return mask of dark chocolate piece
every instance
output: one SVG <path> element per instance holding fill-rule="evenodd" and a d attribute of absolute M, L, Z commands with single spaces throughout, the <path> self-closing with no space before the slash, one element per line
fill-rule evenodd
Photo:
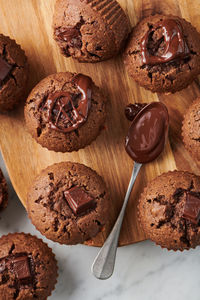
<path fill-rule="evenodd" d="M 77 215 L 85 213 L 89 210 L 91 210 L 95 208 L 96 204 L 93 197 L 86 192 L 85 192 L 83 188 L 75 186 L 68 190 L 64 192 L 65 197 L 69 205 L 75 214 Z"/>
<path fill-rule="evenodd" d="M 30 281 L 32 277 L 31 274 L 30 267 L 29 263 L 28 256 L 24 255 L 24 256 L 15 257 L 12 261 L 12 265 L 13 271 L 16 275 L 18 280 L 24 283 Z"/>
<path fill-rule="evenodd" d="M 197 197 L 197 194 L 193 192 L 188 192 L 187 190 L 186 195 L 186 200 L 183 214 L 183 218 L 184 218 L 197 225 L 199 223 L 200 217 L 200 199 L 199 194 Z"/>
<path fill-rule="evenodd" d="M 133 120 L 135 117 L 141 110 L 142 109 L 148 104 L 146 103 L 137 103 L 133 104 L 130 104 L 125 107 L 125 115 L 128 120 L 133 121 Z"/>
<path fill-rule="evenodd" d="M 127 152 L 134 161 L 141 163 L 147 163 L 157 158 L 164 149 L 165 143 L 168 133 L 169 117 L 167 109 L 165 105 L 159 102 L 152 102 L 140 111 L 134 119 L 129 129 L 128 134 L 126 137 L 125 148 Z"/>
<path fill-rule="evenodd" d="M 178 20 L 170 19 L 166 19 L 161 21 L 154 25 L 154 27 L 149 29 L 150 30 L 146 33 L 141 41 L 141 46 L 142 62 L 143 64 L 152 65 L 169 62 L 178 59 L 183 59 L 189 56 L 190 52 L 186 41 L 184 37 L 183 30 L 182 26 Z M 162 30 L 161 36 L 154 42 L 153 36 L 155 32 L 160 29 Z"/>
<path fill-rule="evenodd" d="M 88 117 L 89 111 L 91 104 L 91 87 L 92 81 L 90 77 L 80 74 L 79 74 L 74 77 L 73 81 L 76 85 L 80 93 L 78 94 L 70 94 L 69 92 L 61 91 L 49 94 L 44 106 L 43 109 L 47 111 L 47 117 L 49 124 L 50 128 L 66 133 L 73 131 L 83 125 L 86 121 Z"/>
<path fill-rule="evenodd" d="M 76 26 L 72 27 L 66 27 L 61 29 L 61 28 L 56 29 L 55 34 L 57 38 L 58 39 L 65 42 L 66 44 L 64 51 L 66 56 L 71 56 L 69 49 L 70 47 L 74 48 L 81 49 L 82 45 L 82 35 L 80 30 L 82 25 L 84 24 L 84 21 L 82 17 L 81 18 L 80 22 L 77 23 Z"/>
<path fill-rule="evenodd" d="M 4 274 L 4 271 L 8 272 L 8 271 L 14 274 L 15 274 L 16 282 L 18 286 L 22 286 L 26 285 L 33 284 L 34 279 L 33 274 L 34 274 L 34 270 L 33 261 L 31 264 L 32 259 L 25 253 L 15 253 L 17 254 L 7 256 L 3 258 L 0 259 L 0 273 Z"/>
<path fill-rule="evenodd" d="M 1 56 L 0 59 L 0 87 L 3 83 L 3 82 L 9 74 L 12 69 L 12 65 L 8 64 L 6 60 L 4 60 Z"/>

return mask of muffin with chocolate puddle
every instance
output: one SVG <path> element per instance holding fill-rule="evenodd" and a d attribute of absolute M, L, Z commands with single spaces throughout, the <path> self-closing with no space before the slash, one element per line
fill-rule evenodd
<path fill-rule="evenodd" d="M 8 189 L 6 181 L 0 168 L 0 211 L 4 210 L 7 206 L 8 202 Z"/>
<path fill-rule="evenodd" d="M 0 111 L 3 112 L 13 109 L 20 101 L 24 99 L 24 95 L 27 81 L 28 68 L 27 63 L 27 59 L 24 52 L 21 48 L 15 41 L 4 35 L 0 33 Z"/>
<path fill-rule="evenodd" d="M 67 73 L 58 73 L 50 75 L 41 81 L 31 92 L 27 100 L 25 108 L 25 117 L 27 128 L 35 140 L 44 147 L 59 152 L 69 152 L 83 148 L 91 143 L 99 134 L 104 125 L 106 113 L 105 103 L 106 99 L 101 91 L 93 82 L 90 77 L 80 74 Z"/>
<path fill-rule="evenodd" d="M 29 190 L 27 200 L 28 214 L 36 228 L 49 239 L 59 243 L 68 245 L 82 243 L 98 234 L 102 229 L 106 234 L 109 224 L 109 198 L 107 189 L 103 180 L 95 171 L 79 163 L 64 162 L 50 166 L 41 172 L 41 173 L 35 180 Z"/>
<path fill-rule="evenodd" d="M 56 284 L 57 272 L 57 263 L 51 249 L 41 240 L 36 237 L 29 234 L 19 233 L 12 234 L 9 234 L 0 238 L 0 299 L 4 300 L 5 299 L 9 300 L 14 299 L 26 300 L 37 299 L 46 299 L 50 295 Z"/>
<path fill-rule="evenodd" d="M 180 17 L 174 16 L 154 15 L 146 18 L 139 22 L 133 30 L 124 55 L 126 68 L 130 76 L 141 86 L 153 92 L 168 93 L 174 93 L 188 86 L 200 72 L 200 35 L 190 23 Z"/>
<path fill-rule="evenodd" d="M 200 177 L 190 173 L 182 171 L 170 171 L 159 176 L 150 182 L 148 184 L 141 195 L 138 206 L 139 221 L 144 232 L 147 238 L 149 238 L 162 247 L 174 250 L 181 250 L 193 248 L 200 244 Z"/>
<path fill-rule="evenodd" d="M 186 148 L 191 154 L 196 161 L 200 162 L 200 97 L 199 97 L 190 105 L 184 117 L 182 129 L 182 135 L 184 144 Z"/>
<path fill-rule="evenodd" d="M 70 56 L 77 59 L 81 62 L 99 62 L 110 58 L 117 54 L 123 46 L 125 41 L 128 36 L 130 29 L 130 24 L 128 19 L 123 10 L 116 0 L 102 0 L 98 1 L 94 0 L 56 0 L 53 22 L 54 38 L 61 50 L 62 54 L 68 57 Z"/>

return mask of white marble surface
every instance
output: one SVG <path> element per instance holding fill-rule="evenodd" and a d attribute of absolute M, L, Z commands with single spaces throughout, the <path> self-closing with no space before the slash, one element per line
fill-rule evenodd
<path fill-rule="evenodd" d="M 76 246 L 60 246 L 48 240 L 48 244 L 52 247 L 58 261 L 59 269 L 59 276 L 55 291 L 49 299 L 64 300 L 77 300 L 81 299 L 88 300 L 161 300 L 200 300 L 200 263 L 199 248 L 181 253 L 168 252 L 148 241 L 143 242 L 118 249 L 116 265 L 114 275 L 109 279 L 105 281 L 100 281 L 93 277 L 90 271 L 91 264 L 99 249 L 80 245 Z M 9 185 L 9 203 L 8 208 L 0 215 L 0 235 L 12 232 L 29 232 L 42 238 L 47 242 L 32 225 L 29 220 L 25 210 L 18 199 L 10 183 Z M 6 177 L 9 181 L 1 156 L 0 158 L 0 165 Z"/>

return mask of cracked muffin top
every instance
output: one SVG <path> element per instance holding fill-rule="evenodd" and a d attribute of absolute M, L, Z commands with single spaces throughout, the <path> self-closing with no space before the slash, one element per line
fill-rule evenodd
<path fill-rule="evenodd" d="M 130 31 L 130 25 L 129 20 L 116 0 L 57 0 L 55 6 L 54 16 L 53 20 L 54 38 L 59 46 L 63 55 L 67 57 L 70 56 L 77 59 L 81 62 L 96 62 L 105 60 L 110 58 L 117 54 L 123 46 L 126 39 Z"/>
<path fill-rule="evenodd" d="M 146 18 L 139 22 L 134 28 L 124 54 L 124 61 L 129 75 L 141 86 L 153 92 L 168 93 L 174 93 L 188 86 L 200 72 L 200 35 L 190 23 L 179 17 L 170 15 L 166 16 L 162 15 L 154 15 Z"/>
<path fill-rule="evenodd" d="M 36 299 L 45 300 L 50 295 L 56 284 L 57 272 L 57 265 L 54 254 L 53 254 L 51 249 L 41 240 L 36 237 L 29 234 L 19 233 L 12 234 L 9 234 L 0 238 L 0 300 L 11 300 L 15 299 L 22 300 L 27 300 Z"/>
<path fill-rule="evenodd" d="M 24 95 L 27 81 L 28 70 L 27 59 L 24 52 L 19 45 L 17 45 L 15 41 L 4 35 L 0 34 L 0 111 L 4 112 L 13 109 L 20 101 L 24 99 Z"/>
<path fill-rule="evenodd" d="M 8 203 L 8 189 L 6 181 L 0 168 L 0 211 L 6 208 Z"/>
<path fill-rule="evenodd" d="M 93 82 L 90 77 L 80 74 L 67 72 L 63 73 L 58 73 L 50 75 L 37 84 L 30 94 L 26 102 L 25 109 L 25 118 L 27 127 L 33 138 L 42 146 L 57 152 L 67 152 L 76 151 L 90 144 L 100 133 L 104 125 L 106 114 L 106 101 L 105 97 L 101 91 Z"/>
<path fill-rule="evenodd" d="M 195 160 L 200 161 L 200 97 L 199 97 L 190 105 L 184 117 L 182 129 L 182 135 L 184 144 L 186 148 L 191 154 Z"/>
<path fill-rule="evenodd" d="M 149 238 L 162 247 L 166 248 L 169 250 L 181 250 L 193 248 L 200 244 L 200 177 L 190 173 L 182 171 L 171 171 L 161 175 L 150 182 L 148 184 L 141 195 L 138 206 L 138 218 L 142 228 L 147 238 Z"/>
<path fill-rule="evenodd" d="M 103 230 L 107 234 L 109 223 L 109 196 L 103 179 L 93 170 L 79 163 L 63 162 L 50 166 L 43 171 L 35 180 L 29 190 L 27 201 L 27 207 L 29 216 L 37 229 L 48 238 L 58 243 L 71 245 L 81 243 L 97 235 L 97 233 Z"/>

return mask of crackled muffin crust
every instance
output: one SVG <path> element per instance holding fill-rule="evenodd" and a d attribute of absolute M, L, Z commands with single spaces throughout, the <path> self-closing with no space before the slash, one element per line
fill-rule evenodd
<path fill-rule="evenodd" d="M 29 216 L 32 222 L 39 231 L 48 238 L 56 242 L 63 244 L 76 244 L 81 243 L 95 236 L 109 224 L 109 214 L 108 210 L 109 202 L 109 196 L 103 179 L 93 170 L 79 163 L 63 162 L 61 163 L 55 164 L 42 171 L 40 175 L 35 180 L 30 188 L 27 199 L 28 211 Z M 90 209 L 85 211 L 79 215 L 76 215 L 69 205 L 64 194 L 74 186 L 80 188 L 94 198 L 95 206 Z"/>
<path fill-rule="evenodd" d="M 128 19 L 124 12 L 116 0 L 102 0 L 98 1 L 94 0 L 57 0 L 55 6 L 53 21 L 54 37 L 63 54 L 67 57 L 71 56 L 77 59 L 81 62 L 96 62 L 108 59 L 117 54 L 123 46 L 125 41 L 128 36 L 130 29 L 130 24 Z"/>
<path fill-rule="evenodd" d="M 91 89 L 91 104 L 86 122 L 81 127 L 70 132 L 64 132 L 53 129 L 50 127 L 47 115 L 46 105 L 48 96 L 52 93 L 59 92 L 68 92 L 72 94 L 78 94 L 80 93 L 77 87 L 73 82 L 76 75 L 75 73 L 66 72 L 49 75 L 36 85 L 30 94 L 26 102 L 25 111 L 25 117 L 27 129 L 35 140 L 44 147 L 57 152 L 67 152 L 76 151 L 90 144 L 100 133 L 104 125 L 106 114 L 106 101 L 105 97 L 99 88 L 92 82 Z M 60 120 L 62 123 L 62 114 Z M 55 116 L 57 113 L 55 110 Z"/>
<path fill-rule="evenodd" d="M 190 106 L 187 111 L 184 117 L 183 123 L 182 130 L 183 141 L 186 148 L 191 154 L 195 160 L 200 161 L 200 98 L 199 96 Z"/>
<path fill-rule="evenodd" d="M 15 41 L 4 35 L 0 33 L 0 63 L 1 67 L 0 76 L 0 111 L 4 112 L 5 111 L 13 109 L 20 101 L 24 99 L 25 95 L 24 96 L 27 80 L 28 70 L 27 59 L 24 52 L 19 45 L 17 45 Z"/>
<path fill-rule="evenodd" d="M 0 238 L 0 300 L 11 300 L 15 299 L 22 300 L 29 300 L 33 299 L 44 300 L 50 295 L 56 284 L 57 272 L 57 263 L 51 249 L 41 240 L 36 237 L 29 234 L 19 233 L 12 234 L 9 234 Z"/>
<path fill-rule="evenodd" d="M 149 16 L 138 23 L 133 30 L 124 55 L 124 60 L 126 68 L 130 76 L 141 86 L 153 92 L 168 93 L 174 93 L 188 86 L 200 72 L 200 35 L 192 25 L 184 19 L 176 16 L 153 15 L 155 16 Z M 142 63 L 141 44 L 142 39 L 150 29 L 154 35 L 150 46 L 152 52 L 159 42 L 160 46 L 156 51 L 162 53 L 163 42 L 160 43 L 161 35 L 160 26 L 157 30 L 156 24 L 168 19 L 177 21 L 182 30 L 184 39 L 189 49 L 189 54 L 187 57 L 180 59 L 175 59 L 166 63 L 161 63 L 154 65 L 150 65 Z"/>
<path fill-rule="evenodd" d="M 138 206 L 138 216 L 141 226 L 147 237 L 154 241 L 157 244 L 170 250 L 181 250 L 193 248 L 200 244 L 200 223 L 194 224 L 190 221 L 182 217 L 186 200 L 185 192 L 190 192 L 199 197 L 200 197 L 200 177 L 190 173 L 181 171 L 174 171 L 172 172 L 164 173 L 150 182 L 148 184 L 141 195 Z"/>
<path fill-rule="evenodd" d="M 8 189 L 6 181 L 0 168 L 0 211 L 6 208 L 8 203 Z"/>

